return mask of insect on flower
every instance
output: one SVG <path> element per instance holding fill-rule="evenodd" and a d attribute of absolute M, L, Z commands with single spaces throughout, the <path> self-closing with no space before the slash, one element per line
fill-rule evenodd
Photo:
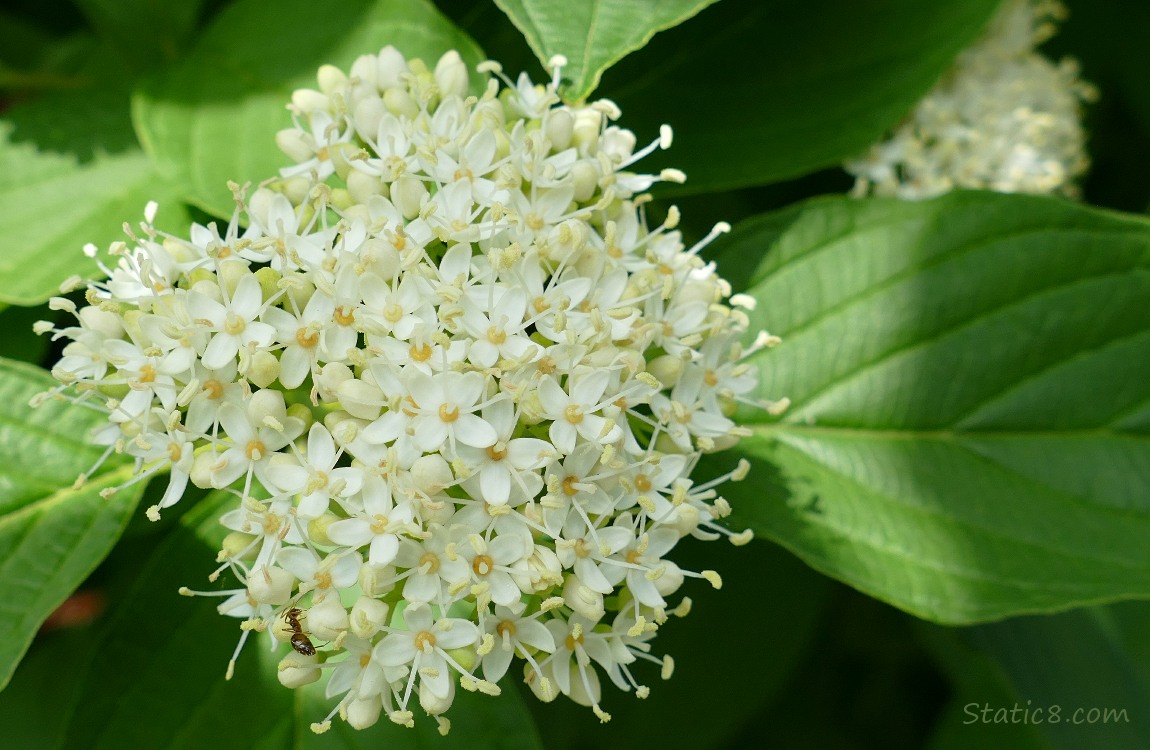
<path fill-rule="evenodd" d="M 316 654 L 316 650 L 309 637 L 304 631 L 299 619 L 304 613 L 299 607 L 292 607 L 284 612 L 282 616 L 288 624 L 292 634 L 290 640 L 293 649 L 302 655 L 311 656 Z"/>

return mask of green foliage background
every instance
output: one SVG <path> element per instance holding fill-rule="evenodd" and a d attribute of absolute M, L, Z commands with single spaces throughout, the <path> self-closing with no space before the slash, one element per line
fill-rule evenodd
<path fill-rule="evenodd" d="M 0 9 L 0 331 L 0 643 L 0 746 L 7 748 L 421 748 L 740 747 L 1109 748 L 1150 746 L 1150 604 L 1150 485 L 1150 127 L 1150 10 L 1119 0 L 1078 1 L 1048 53 L 1075 55 L 1102 92 L 1088 119 L 1094 165 L 1082 202 L 963 192 L 922 203 L 846 199 L 850 179 L 835 166 L 892 128 L 981 30 L 995 0 L 660 1 L 268 0 L 85 0 L 19 1 Z M 643 167 L 679 166 L 690 180 L 657 193 L 653 214 L 680 205 L 687 238 L 700 238 L 718 219 L 734 222 L 736 231 L 713 246 L 722 274 L 758 300 L 754 321 L 785 341 L 760 359 L 763 396 L 794 401 L 783 417 L 743 414 L 754 433 L 737 451 L 754 462 L 752 480 L 728 487 L 737 525 L 752 526 L 760 539 L 747 548 L 687 544 L 685 567 L 719 569 L 727 582 L 722 592 L 693 589 L 694 612 L 662 630 L 656 646 L 677 656 L 678 672 L 646 700 L 606 695 L 611 725 L 564 701 L 543 705 L 510 689 L 497 701 L 464 693 L 452 710 L 453 733 L 440 739 L 432 722 L 314 735 L 306 728 L 329 710 L 319 689 L 290 694 L 274 681 L 275 655 L 249 644 L 230 683 L 221 678 L 238 630 L 208 602 L 174 595 L 211 569 L 221 496 L 208 493 L 158 525 L 143 521 L 139 497 L 162 492 L 162 480 L 101 499 L 98 491 L 126 480 L 131 467 L 111 461 L 80 491 L 70 485 L 100 454 L 81 440 L 98 416 L 52 404 L 32 411 L 27 399 L 46 388 L 54 346 L 30 335 L 31 321 L 58 315 L 44 303 L 65 277 L 95 272 L 80 246 L 108 244 L 155 199 L 161 228 L 174 232 L 232 210 L 226 181 L 261 180 L 283 163 L 271 137 L 289 122 L 283 103 L 327 61 L 341 66 L 388 43 L 428 61 L 455 47 L 471 65 L 488 56 L 542 80 L 541 60 L 564 54 L 567 98 L 611 97 L 643 143 L 666 121 L 675 128 L 675 147 Z M 79 627 L 39 630 L 46 617 L 79 587 L 107 606 Z M 971 723 L 969 707 L 1061 707 L 1062 723 Z M 1077 708 L 1125 710 L 1119 724 L 1072 723 Z M 724 453 L 703 468 L 718 473 L 736 459 Z"/>

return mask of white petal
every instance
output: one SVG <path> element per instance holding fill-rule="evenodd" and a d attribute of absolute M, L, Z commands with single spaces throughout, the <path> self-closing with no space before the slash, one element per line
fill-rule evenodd
<path fill-rule="evenodd" d="M 399 542 L 398 537 L 393 534 L 384 534 L 375 536 L 370 545 L 369 562 L 378 565 L 387 565 L 394 561 L 396 555 L 399 549 Z"/>
<path fill-rule="evenodd" d="M 484 420 L 472 414 L 461 414 L 453 424 L 456 439 L 464 444 L 479 448 L 484 448 L 495 444 L 498 436 L 494 428 Z"/>
<path fill-rule="evenodd" d="M 357 548 L 366 544 L 376 536 L 367 521 L 360 518 L 350 518 L 333 522 L 327 529 L 328 537 L 337 544 Z"/>

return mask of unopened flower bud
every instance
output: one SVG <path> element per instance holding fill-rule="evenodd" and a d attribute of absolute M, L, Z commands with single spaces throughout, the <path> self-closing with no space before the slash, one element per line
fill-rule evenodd
<path fill-rule="evenodd" d="M 457 51 L 451 50 L 441 56 L 434 71 L 434 77 L 443 97 L 452 96 L 465 97 L 468 89 L 468 69 Z"/>
<path fill-rule="evenodd" d="M 252 571 L 248 577 L 248 594 L 255 601 L 262 604 L 279 605 L 286 603 L 291 597 L 292 589 L 296 579 L 288 572 L 282 568 L 265 566 Z"/>

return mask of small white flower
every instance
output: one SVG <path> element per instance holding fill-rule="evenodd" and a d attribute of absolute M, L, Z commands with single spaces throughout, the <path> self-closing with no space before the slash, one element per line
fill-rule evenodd
<path fill-rule="evenodd" d="M 202 354 L 202 365 L 209 369 L 219 369 L 232 362 L 241 349 L 262 349 L 268 347 L 275 338 L 275 327 L 256 320 L 263 308 L 262 290 L 257 279 L 253 274 L 248 274 L 240 280 L 230 298 L 223 304 L 194 289 L 188 294 L 187 303 L 189 313 L 197 323 L 213 335 Z"/>

